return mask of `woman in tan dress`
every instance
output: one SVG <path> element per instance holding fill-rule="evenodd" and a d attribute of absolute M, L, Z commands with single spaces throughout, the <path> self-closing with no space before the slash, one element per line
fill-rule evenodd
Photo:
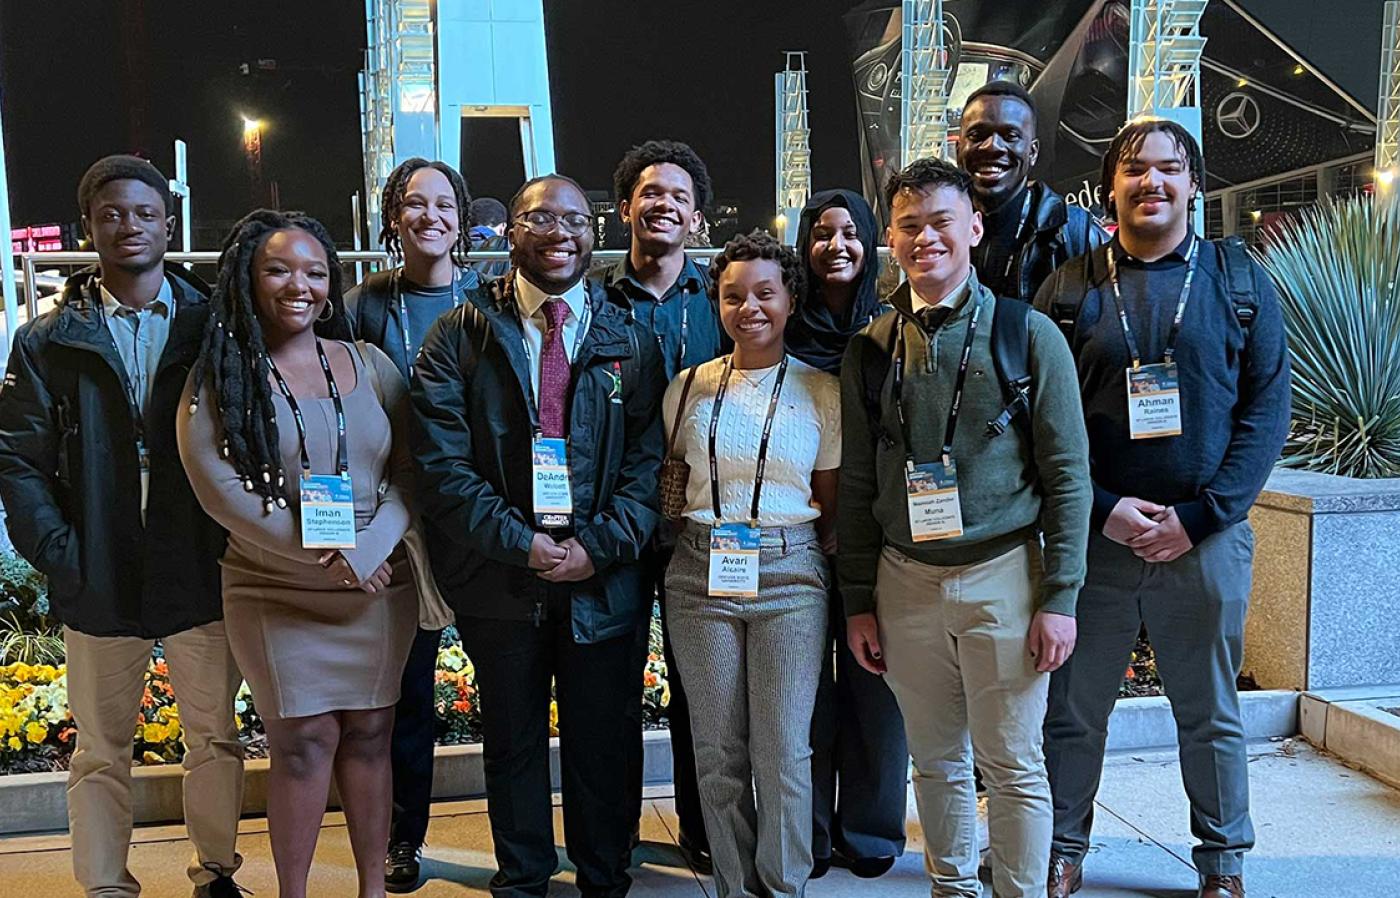
<path fill-rule="evenodd" d="M 242 219 L 226 240 L 202 353 L 187 384 L 187 408 L 176 425 L 180 454 L 195 492 L 206 511 L 230 532 L 222 572 L 224 612 L 230 643 L 267 729 L 271 758 L 267 814 L 281 898 L 303 898 L 331 778 L 334 774 L 347 818 L 362 898 L 384 896 L 383 862 L 391 810 L 389 743 L 401 674 L 416 627 L 417 593 L 400 545 L 410 525 L 405 387 L 392 364 L 376 347 L 330 339 L 349 332 L 344 326 L 341 272 L 333 244 L 321 224 L 300 214 L 259 210 Z M 301 502 L 319 492 L 341 502 L 336 507 Z"/>

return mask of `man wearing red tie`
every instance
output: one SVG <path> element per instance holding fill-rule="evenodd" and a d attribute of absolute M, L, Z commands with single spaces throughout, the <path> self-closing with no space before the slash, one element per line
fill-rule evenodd
<path fill-rule="evenodd" d="M 593 245 L 591 209 L 581 188 L 567 176 L 549 175 L 528 182 L 509 204 L 513 269 L 432 326 L 414 368 L 415 454 L 420 471 L 420 503 L 435 577 L 457 620 L 481 692 L 486 786 L 497 864 L 490 891 L 499 898 L 544 896 L 558 863 L 553 838 L 548 746 L 551 682 L 558 705 L 566 849 L 583 896 L 623 896 L 631 886 L 627 870 L 637 808 L 616 799 L 627 792 L 628 769 L 618 741 L 642 738 L 631 706 L 640 702 L 641 680 L 633 662 L 633 638 L 652 600 L 639 559 L 659 519 L 655 500 L 663 438 L 660 427 L 661 361 L 654 342 L 587 275 Z"/>

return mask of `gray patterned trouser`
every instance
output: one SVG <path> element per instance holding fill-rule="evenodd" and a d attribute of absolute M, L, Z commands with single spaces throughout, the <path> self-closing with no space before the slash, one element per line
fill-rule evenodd
<path fill-rule="evenodd" d="M 700 794 L 720 898 L 743 896 L 802 896 L 812 868 L 810 729 L 827 623 L 828 568 L 811 525 L 766 529 L 760 554 L 759 597 L 749 599 L 708 596 L 708 528 L 689 523 L 679 541 L 666 578 L 669 626 L 689 698 Z"/>

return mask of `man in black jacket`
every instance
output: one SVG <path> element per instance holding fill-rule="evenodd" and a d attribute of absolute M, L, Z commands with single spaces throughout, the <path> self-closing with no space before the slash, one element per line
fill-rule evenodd
<path fill-rule="evenodd" d="M 167 181 L 148 161 L 128 156 L 109 156 L 92 165 L 79 184 L 82 223 L 99 256 L 99 265 L 69 278 L 57 307 L 18 329 L 0 397 L 0 487 L 9 533 L 18 551 L 49 579 L 51 611 L 64 625 L 70 709 L 79 731 L 67 789 L 75 877 L 90 897 L 135 898 L 141 889 L 126 864 L 132 824 L 130 781 L 133 730 L 155 641 L 160 639 L 180 709 L 185 747 L 185 821 L 196 854 L 189 868 L 196 898 L 233 898 L 238 891 L 232 877 L 241 860 L 234 850 L 244 771 L 232 704 L 241 680 L 224 634 L 218 561 L 226 534 L 204 513 L 191 491 L 176 451 L 174 425 L 180 393 L 199 348 L 207 314 L 207 288 L 182 269 L 163 264 L 174 216 Z"/>
<path fill-rule="evenodd" d="M 1071 204 L 1045 184 L 1028 180 L 1038 157 L 1037 116 L 1033 99 L 1023 87 L 1008 81 L 993 81 L 974 91 L 966 101 L 961 120 L 957 155 L 958 165 L 972 177 L 974 206 L 983 216 L 984 238 L 971 257 L 979 280 L 996 295 L 1031 301 L 1041 283 L 1059 266 L 1106 242 L 1107 236 L 1087 210 Z"/>
<path fill-rule="evenodd" d="M 662 443 L 659 408 L 663 382 L 656 344 L 599 285 L 585 280 L 593 246 L 589 204 L 575 181 L 552 174 L 527 183 L 510 203 L 514 271 L 434 323 L 417 358 L 413 394 L 420 502 L 436 582 L 454 611 L 480 686 L 488 804 L 498 868 L 490 889 L 501 898 L 545 895 L 558 862 L 553 837 L 548 744 L 552 679 L 558 707 L 566 848 L 584 896 L 623 896 L 631 886 L 627 869 L 637 808 L 629 796 L 628 754 L 618 747 L 642 738 L 633 707 L 640 703 L 642 683 L 634 649 L 635 634 L 650 606 L 650 584 L 640 560 L 657 522 L 657 479 Z"/>

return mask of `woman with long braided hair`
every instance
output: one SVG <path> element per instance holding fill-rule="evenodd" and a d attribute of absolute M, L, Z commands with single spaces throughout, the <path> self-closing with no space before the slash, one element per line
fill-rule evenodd
<path fill-rule="evenodd" d="M 257 210 L 240 221 L 225 240 L 202 351 L 190 375 L 177 427 L 180 454 L 195 493 L 207 513 L 230 532 L 223 563 L 223 607 L 230 643 L 268 732 L 271 761 L 267 814 L 281 897 L 303 898 L 332 774 L 342 797 L 358 872 L 360 898 L 378 898 L 385 893 L 383 860 L 390 818 L 389 740 L 402 670 L 415 629 L 418 597 L 400 544 L 410 525 L 406 387 L 393 364 L 373 345 L 346 342 L 341 271 L 333 243 L 322 224 L 302 214 Z"/>

